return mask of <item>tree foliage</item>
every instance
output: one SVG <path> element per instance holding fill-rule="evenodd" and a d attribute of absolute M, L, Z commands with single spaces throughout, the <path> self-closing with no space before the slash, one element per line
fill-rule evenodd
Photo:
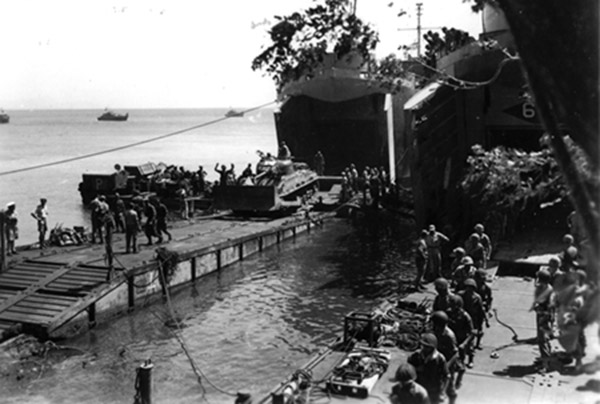
<path fill-rule="evenodd" d="M 475 41 L 475 38 L 471 37 L 468 33 L 459 29 L 443 27 L 442 30 L 442 35 L 436 32 L 430 31 L 426 32 L 423 37 L 426 43 L 425 48 L 424 60 L 427 65 L 435 67 L 438 59 L 456 50 L 465 45 Z"/>
<path fill-rule="evenodd" d="M 525 152 L 515 149 L 500 146 L 486 152 L 479 144 L 472 147 L 472 153 L 467 159 L 467 170 L 461 182 L 461 187 L 472 200 L 477 200 L 482 211 L 492 212 L 505 216 L 510 223 L 516 223 L 522 213 L 553 205 L 562 201 L 569 196 L 569 189 L 551 148 L 547 144 L 547 138 L 542 139 L 545 145 L 540 152 Z M 565 141 L 571 154 L 579 167 L 580 175 L 584 178 L 591 188 L 598 190 L 598 180 L 593 177 L 591 167 L 585 154 L 569 137 L 565 137 Z"/>
<path fill-rule="evenodd" d="M 264 70 L 267 75 L 271 76 L 279 88 L 286 83 L 306 75 L 310 75 L 313 70 L 321 64 L 326 53 L 333 53 L 338 59 L 348 54 L 352 51 L 361 56 L 364 62 L 368 63 L 373 60 L 372 53 L 379 40 L 377 32 L 367 24 L 351 13 L 347 1 L 343 0 L 325 0 L 323 4 L 316 5 L 301 12 L 295 12 L 287 16 L 275 16 L 277 22 L 269 31 L 272 44 L 262 51 L 252 62 L 252 70 Z"/>

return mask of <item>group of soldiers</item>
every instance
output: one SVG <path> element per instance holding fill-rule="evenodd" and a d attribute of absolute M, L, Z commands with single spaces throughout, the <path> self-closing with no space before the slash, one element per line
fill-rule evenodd
<path fill-rule="evenodd" d="M 19 232 L 18 217 L 15 202 L 8 202 L 4 210 L 0 210 L 0 220 L 2 221 L 3 237 L 6 247 L 6 254 L 9 256 L 18 253 L 16 249 L 16 241 L 19 237 Z M 31 217 L 36 220 L 38 233 L 38 242 L 41 249 L 46 248 L 46 235 L 48 231 L 47 217 L 48 217 L 47 198 L 40 198 L 40 202 L 31 213 Z"/>
<path fill-rule="evenodd" d="M 353 163 L 350 166 L 345 168 L 341 173 L 342 181 L 342 201 L 346 201 L 356 194 L 361 193 L 365 202 L 369 201 L 372 206 L 378 207 L 380 203 L 381 198 L 388 193 L 391 185 L 389 176 L 383 166 L 379 168 L 366 166 L 361 174 Z"/>
<path fill-rule="evenodd" d="M 403 402 L 442 403 L 448 398 L 450 403 L 455 402 L 466 368 L 473 367 L 476 350 L 481 349 L 484 324 L 489 327 L 488 319 L 492 304 L 492 290 L 486 282 L 486 266 L 491 254 L 491 242 L 482 225 L 477 224 L 463 247 L 455 247 L 452 254 L 453 259 L 448 272 L 442 274 L 442 260 L 441 249 L 443 244 L 449 242 L 449 238 L 431 225 L 421 232 L 417 245 L 415 259 L 418 272 L 415 282 L 416 290 L 422 288 L 423 279 L 434 279 L 434 286 L 437 294 L 434 300 L 428 330 L 420 339 L 420 349 L 409 356 L 406 362 L 399 367 L 396 373 L 397 384 L 392 391 L 392 402 Z"/>
<path fill-rule="evenodd" d="M 130 202 L 125 202 L 117 192 L 110 207 L 104 194 L 98 196 L 90 203 L 92 228 L 91 243 L 99 242 L 104 244 L 106 248 L 106 255 L 109 267 L 113 266 L 113 235 L 116 231 L 125 233 L 125 253 L 138 253 L 137 236 L 142 228 L 147 238 L 147 245 L 152 245 L 156 236 L 158 244 L 163 242 L 163 234 L 167 236 L 169 241 L 173 238 L 167 228 L 168 208 L 157 198 L 144 199 L 140 196 L 133 197 Z M 142 217 L 146 218 L 142 226 Z"/>
<path fill-rule="evenodd" d="M 549 259 L 548 265 L 540 268 L 536 275 L 534 295 L 534 300 L 530 310 L 536 313 L 537 342 L 540 353 L 540 366 L 546 369 L 551 368 L 552 351 L 550 341 L 553 337 L 558 336 L 558 340 L 570 358 L 575 360 L 575 371 L 579 372 L 582 368 L 582 359 L 585 355 L 586 341 L 584 331 L 589 322 L 598 316 L 589 310 L 599 310 L 598 289 L 595 282 L 589 281 L 586 270 L 579 262 L 580 257 L 578 247 L 575 239 L 570 233 L 563 236 L 564 247 L 562 251 Z"/>

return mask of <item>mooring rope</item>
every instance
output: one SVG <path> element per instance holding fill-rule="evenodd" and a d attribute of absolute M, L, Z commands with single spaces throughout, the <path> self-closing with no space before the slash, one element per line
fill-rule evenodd
<path fill-rule="evenodd" d="M 209 380 L 197 365 L 190 353 L 184 338 L 182 332 L 179 322 L 176 317 L 174 309 L 172 305 L 169 289 L 163 271 L 161 259 L 158 259 L 159 271 L 163 284 L 165 285 L 164 289 L 171 318 L 177 328 L 177 333 L 170 329 L 178 341 L 189 361 L 193 371 L 197 377 L 198 383 L 203 387 L 203 397 L 206 391 L 202 383 L 202 378 L 210 385 L 218 391 L 229 396 L 236 397 L 237 394 L 226 391 L 220 388 Z"/>
<path fill-rule="evenodd" d="M 513 333 L 513 341 L 517 341 L 518 340 L 518 336 L 515 330 L 509 325 L 501 321 L 498 316 L 497 310 L 498 309 L 494 308 L 492 310 L 496 319 L 498 323 L 507 328 Z"/>

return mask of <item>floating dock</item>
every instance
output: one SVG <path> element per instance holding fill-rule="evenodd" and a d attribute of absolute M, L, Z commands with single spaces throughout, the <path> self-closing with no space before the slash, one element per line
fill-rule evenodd
<path fill-rule="evenodd" d="M 321 225 L 329 215 L 313 215 L 302 217 L 289 217 L 270 220 L 241 220 L 223 217 L 202 220 L 178 222 L 169 230 L 173 237 L 172 241 L 147 246 L 145 235 L 140 233 L 138 240 L 139 249 L 137 254 L 125 254 L 124 233 L 115 234 L 113 243 L 115 275 L 111 281 L 107 281 L 108 268 L 105 262 L 105 249 L 103 244 L 89 244 L 81 246 L 61 247 L 20 251 L 18 255 L 10 257 L 8 269 L 0 274 L 0 342 L 18 332 L 27 332 L 43 338 L 60 335 L 76 325 L 86 324 L 92 328 L 100 318 L 134 309 L 141 299 L 163 291 L 158 274 L 157 248 L 162 247 L 177 256 L 177 265 L 168 287 L 180 285 L 193 281 L 204 275 L 217 271 L 250 255 Z"/>

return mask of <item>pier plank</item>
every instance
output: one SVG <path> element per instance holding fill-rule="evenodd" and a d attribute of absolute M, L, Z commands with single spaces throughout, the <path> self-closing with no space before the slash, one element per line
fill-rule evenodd
<path fill-rule="evenodd" d="M 40 325 L 44 326 L 50 321 L 52 320 L 52 317 L 47 316 L 43 316 L 35 314 L 29 314 L 17 312 L 16 313 L 10 312 L 5 311 L 5 312 L 0 313 L 0 320 L 16 322 L 17 323 L 24 323 Z"/>
<path fill-rule="evenodd" d="M 174 239 L 167 244 L 147 247 L 141 244 L 138 254 L 117 254 L 116 278 L 106 283 L 107 268 L 104 264 L 104 248 L 100 245 L 87 245 L 74 248 L 55 248 L 49 251 L 25 251 L 14 259 L 8 271 L 0 275 L 0 320 L 9 323 L 23 323 L 41 326 L 46 333 L 51 333 L 88 308 L 104 296 L 125 283 L 127 278 L 155 270 L 158 266 L 155 259 L 156 248 L 165 247 L 177 253 L 180 262 L 205 255 L 216 254 L 223 250 L 235 248 L 253 240 L 261 240 L 263 236 L 282 234 L 281 240 L 294 233 L 297 226 L 301 226 L 304 219 L 279 218 L 271 220 L 252 221 L 228 220 L 212 219 L 188 223 L 171 229 Z M 115 241 L 117 245 L 123 245 L 124 239 L 117 237 Z"/>
<path fill-rule="evenodd" d="M 29 284 L 21 282 L 17 282 L 9 281 L 16 285 L 24 284 L 25 288 L 23 292 L 12 297 L 6 300 L 0 304 L 0 320 L 3 313 L 13 305 L 20 301 L 24 299 L 29 295 L 33 293 L 44 286 L 44 285 L 49 283 L 66 273 L 73 267 L 69 266 L 63 266 L 53 271 L 55 272 L 47 276 L 38 282 L 33 284 Z M 4 279 L 1 281 L 6 282 Z"/>
<path fill-rule="evenodd" d="M 40 307 L 40 306 L 24 304 L 20 302 L 13 306 L 7 311 L 10 312 L 15 313 L 19 312 L 29 314 L 34 314 L 44 316 L 53 317 L 62 311 L 61 307 L 60 309 L 55 309 L 48 307 Z"/>

